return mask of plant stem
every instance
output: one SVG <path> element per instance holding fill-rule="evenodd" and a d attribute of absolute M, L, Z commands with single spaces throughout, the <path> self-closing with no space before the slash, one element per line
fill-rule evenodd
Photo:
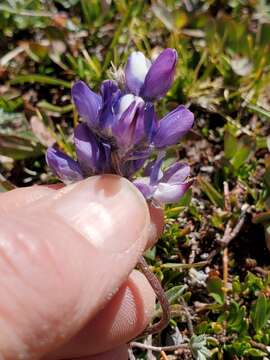
<path fill-rule="evenodd" d="M 140 270 L 145 276 L 151 285 L 160 303 L 160 305 L 163 311 L 160 321 L 150 326 L 143 331 L 140 335 L 140 337 L 145 336 L 159 332 L 167 326 L 169 322 L 170 318 L 170 310 L 169 303 L 167 299 L 166 295 L 157 277 L 151 272 L 147 263 L 145 259 L 141 256 L 138 261 L 137 265 Z"/>

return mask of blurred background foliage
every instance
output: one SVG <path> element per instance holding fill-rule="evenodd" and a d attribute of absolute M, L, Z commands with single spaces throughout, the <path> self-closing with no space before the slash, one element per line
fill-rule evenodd
<path fill-rule="evenodd" d="M 197 179 L 193 187 L 176 206 L 167 206 L 165 232 L 158 245 L 146 253 L 146 257 L 166 290 L 171 304 L 172 319 L 169 327 L 151 340 L 153 346 L 179 345 L 179 349 L 163 353 L 133 349 L 131 355 L 136 359 L 202 359 L 270 359 L 270 281 L 269 270 L 270 260 L 270 55 L 270 4 L 265 0 L 182 0 L 152 1 L 110 0 L 1 0 L 0 8 L 0 191 L 6 191 L 16 187 L 57 181 L 46 167 L 44 156 L 46 147 L 54 144 L 73 155 L 72 132 L 79 119 L 71 103 L 70 88 L 75 79 L 83 79 L 96 91 L 104 78 L 117 76 L 117 69 L 122 67 L 131 51 L 137 49 L 153 59 L 162 48 L 173 47 L 177 49 L 179 57 L 176 79 L 172 88 L 158 106 L 160 116 L 180 103 L 188 105 L 196 115 L 196 125 L 184 141 L 172 150 L 172 155 L 189 162 Z"/>

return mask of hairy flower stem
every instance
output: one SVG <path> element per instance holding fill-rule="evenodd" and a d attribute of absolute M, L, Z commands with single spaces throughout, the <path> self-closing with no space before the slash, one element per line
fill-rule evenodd
<path fill-rule="evenodd" d="M 141 333 L 139 337 L 147 336 L 161 331 L 163 329 L 168 325 L 170 318 L 170 309 L 168 300 L 159 280 L 150 270 L 148 265 L 146 261 L 142 255 L 138 261 L 137 265 L 139 269 L 145 276 L 149 282 L 153 289 L 160 303 L 161 307 L 163 311 L 160 321 L 148 327 Z"/>
<path fill-rule="evenodd" d="M 170 309 L 168 300 L 159 280 L 150 270 L 148 265 L 143 256 L 140 256 L 137 266 L 140 270 L 145 276 L 153 289 L 160 303 L 161 307 L 163 311 L 160 321 L 151 326 L 147 327 L 140 335 L 140 337 L 147 336 L 159 332 L 168 325 L 170 318 Z M 121 176 L 120 161 L 119 156 L 117 152 L 113 152 L 112 157 L 115 173 Z"/>
<path fill-rule="evenodd" d="M 123 176 L 120 165 L 121 161 L 120 163 L 121 160 L 117 151 L 114 151 L 111 153 L 112 165 L 114 173 L 120 176 Z"/>

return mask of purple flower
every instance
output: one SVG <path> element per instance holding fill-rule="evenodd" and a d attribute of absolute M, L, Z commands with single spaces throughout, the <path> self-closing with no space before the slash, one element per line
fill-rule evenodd
<path fill-rule="evenodd" d="M 163 160 L 163 156 L 157 158 L 157 160 L 152 166 L 150 172 L 150 176 L 136 179 L 133 183 L 135 184 L 138 189 L 142 192 L 146 199 L 153 200 L 159 204 L 165 204 L 174 203 L 178 202 L 191 185 L 193 181 L 188 179 L 190 174 L 190 168 L 188 164 L 182 163 L 176 163 L 172 165 L 163 173 L 161 169 L 161 165 Z"/>
<path fill-rule="evenodd" d="M 144 100 L 140 97 L 132 94 L 122 94 L 117 85 L 114 81 L 108 80 L 102 83 L 101 90 L 101 96 L 90 90 L 87 85 L 80 81 L 75 84 L 72 89 L 72 93 L 73 99 L 79 113 L 84 120 L 91 131 L 106 139 L 111 138 L 112 142 L 123 152 L 125 152 L 132 147 L 137 145 L 141 140 L 150 142 L 157 127 L 157 121 L 153 106 L 150 104 L 145 104 Z M 86 132 L 85 126 L 83 131 Z M 92 135 L 92 143 L 94 141 Z"/>
<path fill-rule="evenodd" d="M 121 90 L 116 82 L 109 80 L 102 82 L 99 94 L 94 92 L 82 81 L 76 82 L 72 89 L 72 98 L 80 116 L 84 122 L 79 124 L 74 131 L 74 141 L 77 160 L 73 159 L 54 148 L 48 149 L 46 157 L 48 164 L 54 173 L 65 182 L 77 181 L 94 174 L 109 173 L 116 173 L 133 181 L 147 199 L 160 204 L 164 204 L 177 202 L 193 182 L 189 179 L 190 169 L 187 164 L 175 163 L 163 172 L 162 166 L 168 147 L 177 143 L 193 125 L 194 119 L 193 113 L 182 104 L 158 121 L 152 101 L 160 98 L 167 92 L 172 83 L 175 71 L 177 59 L 177 52 L 173 49 L 165 49 L 152 64 L 141 52 L 135 52 L 129 58 L 125 70 L 126 83 L 125 88 Z M 136 173 L 144 167 L 144 177 L 136 179 Z M 148 161 L 157 149 L 159 154 L 155 161 Z"/>
<path fill-rule="evenodd" d="M 49 148 L 46 153 L 46 160 L 48 165 L 56 176 L 60 178 L 64 182 L 66 183 L 78 181 L 83 179 L 83 174 L 80 167 L 79 163 L 75 161 L 67 155 L 58 150 L 54 148 Z"/>
<path fill-rule="evenodd" d="M 121 94 L 120 90 L 115 82 L 111 80 L 107 80 L 102 83 L 100 90 L 101 94 L 98 94 L 92 91 L 83 81 L 79 81 L 74 84 L 71 91 L 72 93 L 72 98 L 75 105 L 79 114 L 84 120 L 86 122 L 90 129 L 99 129 L 99 130 L 110 127 L 113 123 L 115 119 L 114 109 L 117 104 Z"/>
<path fill-rule="evenodd" d="M 159 121 L 157 130 L 153 139 L 153 142 L 156 148 L 162 148 L 176 144 L 190 129 L 192 126 L 194 121 L 194 117 L 193 113 L 184 106 L 180 105 L 174 110 L 169 113 L 163 118 Z"/>
<path fill-rule="evenodd" d="M 127 89 L 132 93 L 139 95 L 148 101 L 152 101 L 160 98 L 166 94 L 172 84 L 178 59 L 177 52 L 173 49 L 168 48 L 164 50 L 152 64 L 141 52 L 136 52 L 132 53 L 128 60 L 125 70 L 125 76 Z"/>
<path fill-rule="evenodd" d="M 127 149 L 140 145 L 144 151 L 146 146 L 148 147 L 152 141 L 158 127 L 158 120 L 152 103 L 145 103 L 141 97 L 130 94 L 127 94 L 119 98 L 115 111 L 117 119 L 114 123 L 112 130 L 112 134 L 120 148 Z"/>
<path fill-rule="evenodd" d="M 120 98 L 116 114 L 117 118 L 112 129 L 112 133 L 115 138 L 117 143 L 119 147 L 125 150 L 129 149 L 138 144 L 145 136 L 145 105 L 143 99 L 139 97 L 135 96 L 131 94 L 127 94 Z"/>

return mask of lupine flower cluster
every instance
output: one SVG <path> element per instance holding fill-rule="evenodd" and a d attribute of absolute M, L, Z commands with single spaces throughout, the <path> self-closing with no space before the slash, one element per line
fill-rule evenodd
<path fill-rule="evenodd" d="M 112 80 L 105 80 L 101 85 L 99 93 L 95 93 L 82 81 L 76 82 L 72 88 L 72 99 L 82 120 L 74 131 L 74 140 L 77 159 L 75 160 L 53 147 L 48 149 L 46 155 L 47 163 L 54 173 L 65 183 L 77 181 L 94 174 L 112 173 L 121 175 L 132 181 L 147 199 L 159 204 L 173 203 L 178 201 L 192 183 L 190 179 L 190 168 L 188 164 L 176 162 L 164 170 L 163 165 L 167 149 L 176 144 L 189 130 L 192 126 L 194 121 L 193 113 L 182 104 L 159 120 L 155 111 L 154 102 L 162 98 L 172 85 L 178 58 L 175 50 L 168 48 L 163 51 L 153 63 L 140 52 L 133 52 L 128 59 L 125 69 L 124 84 L 120 84 Z M 142 177 L 136 176 L 139 171 Z"/>

